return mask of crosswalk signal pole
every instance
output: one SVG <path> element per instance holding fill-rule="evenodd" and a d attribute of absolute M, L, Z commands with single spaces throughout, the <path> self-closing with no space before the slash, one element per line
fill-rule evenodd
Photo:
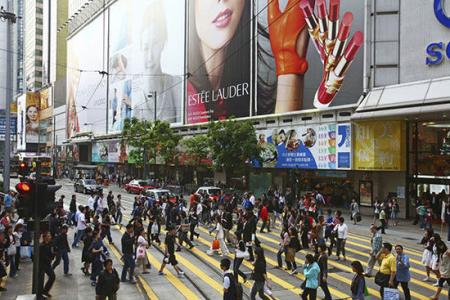
<path fill-rule="evenodd" d="M 3 173 L 3 190 L 6 194 L 10 189 L 10 145 L 11 141 L 10 122 L 10 106 L 11 100 L 13 96 L 13 63 L 12 65 L 13 58 L 12 51 L 13 53 L 12 40 L 12 24 L 16 24 L 16 16 L 14 13 L 4 10 L 3 5 L 0 9 L 0 20 L 4 21 L 6 20 L 7 27 L 6 32 L 7 47 L 6 56 L 6 96 L 5 119 L 4 156 Z M 9 10 L 13 8 L 11 1 L 7 1 L 8 5 L 7 9 Z"/>

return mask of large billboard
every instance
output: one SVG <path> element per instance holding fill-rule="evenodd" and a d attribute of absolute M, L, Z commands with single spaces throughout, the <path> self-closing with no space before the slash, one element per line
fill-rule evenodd
<path fill-rule="evenodd" d="M 129 1 L 121 0 L 112 5 L 110 9 L 109 81 L 108 127 L 110 133 L 122 131 L 125 118 L 136 117 L 140 119 L 152 120 L 156 119 L 165 120 L 171 123 L 181 123 L 182 119 L 184 72 L 184 47 L 185 5 L 177 0 L 139 0 Z"/>
<path fill-rule="evenodd" d="M 269 129 L 257 131 L 258 145 L 260 149 L 260 160 L 256 160 L 252 163 L 255 167 L 276 168 L 320 169 L 351 169 L 351 126 L 347 123 L 343 124 L 329 123 L 331 124 L 309 125 L 303 125 L 291 127 Z"/>
<path fill-rule="evenodd" d="M 187 68 L 188 76 L 186 102 L 186 115 L 185 122 L 189 124 L 218 120 L 230 117 L 245 117 L 250 115 L 252 88 L 251 80 L 252 32 L 252 1 L 248 0 L 228 1 L 209 1 L 189 0 L 188 5 L 188 27 Z"/>
<path fill-rule="evenodd" d="M 40 129 L 40 92 L 28 92 L 26 95 L 25 123 L 25 143 L 39 143 L 40 139 L 39 135 Z"/>
<path fill-rule="evenodd" d="M 93 132 L 100 134 L 106 132 L 106 95 L 107 75 L 105 75 L 106 67 L 102 44 L 104 40 L 104 24 L 103 19 L 106 15 L 100 15 L 74 36 L 68 40 L 67 51 L 67 69 L 68 75 L 67 80 L 67 137 L 70 138 L 78 133 L 85 132 Z"/>
<path fill-rule="evenodd" d="M 364 27 L 364 9 L 365 1 L 357 0 L 338 0 L 320 1 L 298 0 L 281 0 L 277 1 L 257 0 L 257 81 L 257 95 L 254 107 L 255 115 L 282 113 L 307 109 L 356 103 L 362 93 L 363 87 L 363 56 L 361 47 L 363 39 L 362 31 Z"/>
<path fill-rule="evenodd" d="M 92 162 L 103 163 L 122 163 L 126 162 L 128 158 L 126 146 L 125 144 L 118 140 L 114 140 L 112 141 L 107 141 L 97 142 L 93 143 L 92 150 Z"/>

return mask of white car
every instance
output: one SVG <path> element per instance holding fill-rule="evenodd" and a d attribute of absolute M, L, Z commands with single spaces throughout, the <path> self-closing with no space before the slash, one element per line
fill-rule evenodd
<path fill-rule="evenodd" d="M 197 195 L 203 194 L 206 192 L 207 195 L 214 200 L 217 200 L 222 190 L 221 188 L 212 186 L 201 186 L 203 187 L 199 187 L 196 192 Z"/>
<path fill-rule="evenodd" d="M 166 197 L 168 201 L 175 202 L 176 202 L 176 195 L 173 194 L 173 193 L 166 189 L 148 189 L 144 191 L 146 196 L 154 198 L 156 200 L 160 199 L 162 197 Z"/>

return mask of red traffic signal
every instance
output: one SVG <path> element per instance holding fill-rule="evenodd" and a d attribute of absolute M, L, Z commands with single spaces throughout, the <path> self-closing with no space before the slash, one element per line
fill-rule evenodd
<path fill-rule="evenodd" d="M 31 190 L 31 185 L 27 182 L 21 182 L 16 185 L 16 191 L 21 194 L 25 194 L 30 192 Z"/>
<path fill-rule="evenodd" d="M 19 165 L 19 169 L 18 171 L 19 175 L 24 176 L 28 176 L 29 174 L 29 168 L 27 163 L 25 162 L 20 162 Z"/>

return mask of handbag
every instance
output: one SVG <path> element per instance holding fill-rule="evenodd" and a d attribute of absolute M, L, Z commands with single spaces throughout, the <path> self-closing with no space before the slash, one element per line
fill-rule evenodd
<path fill-rule="evenodd" d="M 139 259 L 141 259 L 145 257 L 146 252 L 144 247 L 143 246 L 139 246 L 137 249 L 137 252 L 136 257 Z"/>
<path fill-rule="evenodd" d="M 7 250 L 7 254 L 8 256 L 12 256 L 16 255 L 17 251 L 16 246 L 15 244 L 11 244 L 8 248 Z"/>
<path fill-rule="evenodd" d="M 382 272 L 377 272 L 375 276 L 375 280 L 374 280 L 377 285 L 381 287 L 387 287 L 389 282 L 390 276 L 391 275 L 380 273 Z"/>
<path fill-rule="evenodd" d="M 357 222 L 360 222 L 362 218 L 361 219 L 361 214 L 360 213 L 356 213 L 356 216 L 355 217 Z"/>
<path fill-rule="evenodd" d="M 213 239 L 212 246 L 212 250 L 217 250 L 221 247 L 220 246 L 219 240 L 215 239 L 214 241 Z"/>

